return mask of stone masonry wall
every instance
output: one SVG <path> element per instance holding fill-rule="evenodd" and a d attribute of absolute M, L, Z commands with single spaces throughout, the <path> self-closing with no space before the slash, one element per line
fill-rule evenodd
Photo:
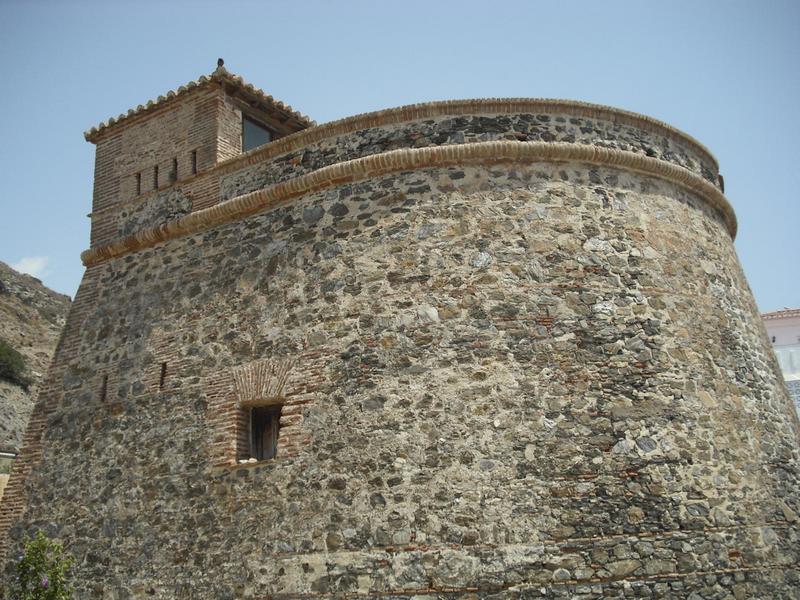
<path fill-rule="evenodd" d="M 121 207 L 118 212 L 114 213 L 118 224 L 117 230 L 114 238 L 123 237 L 144 229 L 157 226 L 162 223 L 170 221 L 192 212 L 192 199 L 185 195 L 180 187 L 171 187 L 170 189 L 150 197 L 137 204 Z"/>
<path fill-rule="evenodd" d="M 27 501 L 8 533 L 13 551 L 25 533 L 42 527 L 75 554 L 80 598 L 476 597 L 481 598 L 793 598 L 800 582 L 798 426 L 724 223 L 704 201 L 672 183 L 623 170 L 572 163 L 499 164 L 411 170 L 321 189 L 266 212 L 92 266 L 86 273 L 28 439 L 42 458 L 25 464 Z M 292 363 L 276 460 L 240 464 L 237 445 L 242 426 L 231 383 L 232 369 L 261 359 Z M 270 183 L 272 164 L 226 178 L 223 198 Z M 324 158 L 311 148 L 300 163 Z"/>

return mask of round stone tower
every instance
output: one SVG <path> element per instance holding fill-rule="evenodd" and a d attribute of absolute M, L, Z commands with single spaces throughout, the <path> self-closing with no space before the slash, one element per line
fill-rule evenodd
<path fill-rule="evenodd" d="M 302 123 L 255 150 L 218 154 L 183 177 L 177 156 L 175 180 L 142 192 L 150 173 L 134 162 L 93 217 L 93 247 L 82 255 L 88 268 L 11 484 L 13 505 L 3 513 L 12 546 L 37 527 L 62 540 L 74 556 L 82 598 L 629 598 L 792 598 L 798 590 L 798 424 L 733 247 L 736 219 L 720 188 L 717 163 L 701 144 L 666 124 L 625 111 L 570 101 L 508 99 L 443 102 L 392 109 L 318 126 Z M 185 111 L 198 89 L 248 116 L 241 79 L 221 73 L 87 134 L 100 150 L 129 148 L 135 132 L 171 109 Z"/>

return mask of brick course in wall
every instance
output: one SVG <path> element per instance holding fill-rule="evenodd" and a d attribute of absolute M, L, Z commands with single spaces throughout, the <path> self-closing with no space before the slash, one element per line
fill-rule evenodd
<path fill-rule="evenodd" d="M 89 265 L 9 485 L 12 501 L 0 509 L 6 552 L 17 549 L 24 533 L 43 528 L 75 555 L 80 597 L 233 598 L 576 598 L 792 598 L 800 582 L 798 420 L 782 384 L 734 249 L 735 219 L 719 188 L 715 163 L 703 146 L 662 124 L 613 109 L 552 101 L 479 101 L 393 109 L 299 132 L 240 156 L 234 141 L 239 99 L 215 104 L 218 163 L 139 202 L 120 201 L 125 213 L 103 208 L 95 216 L 112 225 L 84 257 Z M 277 459 L 250 462 L 248 411 L 253 402 L 282 403 Z M 134 129 L 170 107 L 157 105 L 96 133 L 98 146 L 113 147 L 117 127 Z M 179 193 L 192 199 L 189 215 L 162 211 Z M 241 384 L 244 372 L 272 374 L 261 387 Z M 193 214 L 225 215 L 191 227 Z M 173 99 L 191 105 L 191 90 Z"/>

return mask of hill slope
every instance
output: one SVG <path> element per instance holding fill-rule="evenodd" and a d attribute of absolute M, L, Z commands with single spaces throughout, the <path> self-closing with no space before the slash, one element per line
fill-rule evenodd
<path fill-rule="evenodd" d="M 4 263 L 0 261 L 0 338 L 24 357 L 28 376 L 32 382 L 28 389 L 4 379 L 0 379 L 0 450 L 18 452 L 39 383 L 45 374 L 65 321 L 70 304 L 70 297 L 55 292 L 46 287 L 37 278 L 17 272 Z"/>

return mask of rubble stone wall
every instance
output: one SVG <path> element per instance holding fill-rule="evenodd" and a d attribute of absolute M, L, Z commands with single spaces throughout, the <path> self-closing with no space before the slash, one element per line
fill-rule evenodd
<path fill-rule="evenodd" d="M 15 514 L 0 512 L 14 550 L 25 532 L 42 527 L 75 554 L 80 597 L 129 598 L 469 597 L 486 598 L 793 598 L 800 580 L 798 425 L 722 215 L 703 198 L 672 182 L 622 168 L 577 162 L 487 162 L 411 169 L 325 186 L 257 214 L 96 263 L 88 269 L 78 296 L 27 442 L 42 458 L 21 464 L 10 485 L 26 498 Z M 231 377 L 234 370 L 259 361 L 291 366 L 280 388 L 284 404 L 276 460 L 243 463 L 238 447 L 244 422 Z M 223 198 L 275 182 L 275 162 L 230 175 L 221 185 Z M 354 133 L 357 144 L 385 133 Z M 438 121 L 410 126 L 436 129 Z"/>

